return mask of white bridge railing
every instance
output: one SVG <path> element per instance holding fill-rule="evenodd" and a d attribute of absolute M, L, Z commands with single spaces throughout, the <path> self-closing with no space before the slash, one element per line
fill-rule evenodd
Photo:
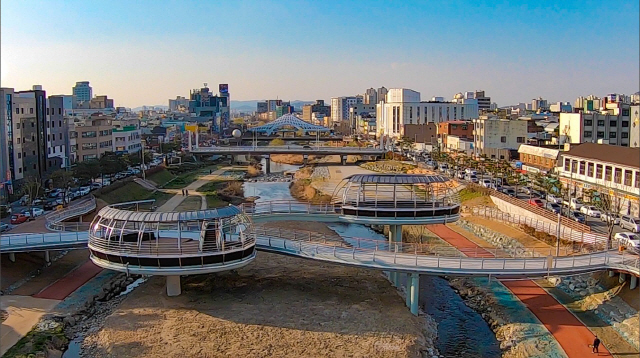
<path fill-rule="evenodd" d="M 97 205 L 95 197 L 92 194 L 90 197 L 74 204 L 73 206 L 49 214 L 45 216 L 47 230 L 56 231 L 80 231 L 88 229 L 88 223 L 85 224 L 81 223 L 65 223 L 64 220 L 65 220 L 87 214 L 96 209 Z"/>

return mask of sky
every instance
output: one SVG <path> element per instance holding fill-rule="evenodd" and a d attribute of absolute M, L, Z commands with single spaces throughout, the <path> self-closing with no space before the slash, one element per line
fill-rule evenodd
<path fill-rule="evenodd" d="M 0 86 L 26 90 L 39 83 L 50 94 L 69 94 L 76 81 L 90 81 L 94 95 L 107 95 L 115 100 L 116 106 L 167 105 L 168 99 L 188 95 L 190 89 L 200 88 L 206 81 L 216 92 L 218 83 L 228 83 L 232 100 L 311 100 L 359 94 L 371 87 L 408 88 L 421 92 L 423 101 L 435 96 L 450 98 L 457 92 L 483 90 L 500 106 L 530 101 L 540 96 L 551 101 L 573 101 L 580 95 L 618 93 L 630 94 L 640 90 L 639 5 L 638 0 L 623 0 L 614 2 L 561 0 L 557 1 L 407 1 L 212 1 L 150 1 L 7 0 L 0 3 L 0 63 Z"/>

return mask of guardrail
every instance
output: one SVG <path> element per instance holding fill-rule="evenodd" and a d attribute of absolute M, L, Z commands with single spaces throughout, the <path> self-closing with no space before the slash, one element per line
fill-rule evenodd
<path fill-rule="evenodd" d="M 386 150 L 367 147 L 311 147 L 307 148 L 286 146 L 240 146 L 236 147 L 200 147 L 191 149 L 192 153 L 234 153 L 240 153 L 244 152 L 248 153 L 255 152 L 274 153 L 283 152 L 290 153 L 288 152 L 315 153 L 354 153 L 377 154 L 384 154 Z"/>
<path fill-rule="evenodd" d="M 65 232 L 45 233 L 11 234 L 3 235 L 0 239 L 1 252 L 9 252 L 24 251 L 25 248 L 32 249 L 50 248 L 54 247 L 63 246 L 67 247 L 77 245 L 86 245 L 88 238 L 88 231 L 80 231 L 76 232 Z"/>
<path fill-rule="evenodd" d="M 92 194 L 90 197 L 74 204 L 72 207 L 68 208 L 45 215 L 46 224 L 46 228 L 52 231 L 66 231 L 67 224 L 74 224 L 76 223 L 63 223 L 63 221 L 72 218 L 86 214 L 96 209 L 97 205 L 95 197 Z M 73 227 L 73 225 L 69 225 L 69 229 Z M 76 225 L 76 232 L 79 225 Z"/>
<path fill-rule="evenodd" d="M 322 204 L 305 203 L 292 200 L 283 200 L 281 201 L 258 202 L 252 203 L 244 203 L 240 205 L 240 209 L 246 214 L 252 216 L 270 215 L 279 214 L 321 214 L 338 215 L 340 207 L 330 203 Z"/>

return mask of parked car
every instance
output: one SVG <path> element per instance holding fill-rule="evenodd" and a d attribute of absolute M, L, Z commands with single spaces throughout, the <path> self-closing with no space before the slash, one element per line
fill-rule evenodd
<path fill-rule="evenodd" d="M 45 210 L 52 210 L 56 209 L 57 206 L 62 204 L 61 201 L 61 199 L 50 199 L 45 202 L 43 206 Z"/>
<path fill-rule="evenodd" d="M 488 179 L 482 179 L 480 183 L 483 187 L 489 188 L 489 184 L 490 185 L 492 184 L 490 180 Z"/>
<path fill-rule="evenodd" d="M 545 206 L 545 208 L 551 211 L 556 214 L 561 213 L 561 206 L 558 204 L 552 202 L 548 202 Z"/>
<path fill-rule="evenodd" d="M 510 188 L 505 188 L 507 189 L 502 189 L 502 192 L 507 195 L 513 197 L 517 197 L 516 192 L 515 190 Z"/>
<path fill-rule="evenodd" d="M 473 183 L 478 183 L 478 179 L 477 176 L 473 175 L 471 175 L 467 174 L 465 178 L 465 180 L 470 181 Z"/>
<path fill-rule="evenodd" d="M 614 239 L 618 240 L 620 246 L 626 247 L 628 249 L 636 253 L 640 253 L 640 236 L 636 234 L 629 232 L 621 232 L 623 233 L 618 233 L 614 235 Z"/>
<path fill-rule="evenodd" d="M 462 180 L 464 179 L 466 174 L 465 173 L 464 171 L 459 171 L 457 175 L 458 179 L 462 179 Z"/>
<path fill-rule="evenodd" d="M 473 169 L 469 168 L 467 168 L 466 170 L 465 168 L 465 173 L 471 175 L 477 175 L 477 171 Z"/>
<path fill-rule="evenodd" d="M 601 215 L 601 213 L 597 207 L 593 206 L 590 206 L 584 205 L 580 208 L 580 212 L 584 214 L 592 217 L 599 218 Z"/>
<path fill-rule="evenodd" d="M 25 212 L 21 213 L 29 218 L 35 218 L 40 216 L 44 214 L 44 210 L 42 208 L 34 207 L 29 210 L 23 211 Z"/>
<path fill-rule="evenodd" d="M 608 223 L 613 222 L 614 225 L 619 225 L 620 221 L 620 219 L 618 215 L 617 214 L 609 213 L 601 213 L 600 218 L 602 222 L 606 222 Z"/>
<path fill-rule="evenodd" d="M 97 182 L 93 182 L 95 183 L 92 183 L 90 187 L 92 189 L 90 190 L 100 189 L 102 186 L 102 184 Z"/>
<path fill-rule="evenodd" d="M 28 221 L 28 217 L 23 214 L 15 214 L 11 216 L 10 223 L 13 225 L 15 225 L 23 223 L 27 221 Z"/>
<path fill-rule="evenodd" d="M 640 218 L 636 217 L 633 217 L 625 215 L 620 218 L 620 222 L 619 224 L 621 228 L 630 230 L 631 231 L 635 233 L 636 233 L 640 232 Z"/>
<path fill-rule="evenodd" d="M 539 207 L 544 207 L 544 204 L 541 199 L 537 198 L 532 198 L 528 200 L 528 202 L 531 206 L 532 205 Z"/>
<path fill-rule="evenodd" d="M 529 195 L 530 194 L 532 194 L 532 189 L 530 187 L 526 186 L 523 186 L 519 188 L 521 192 L 522 192 Z"/>
<path fill-rule="evenodd" d="M 9 230 L 10 227 L 9 224 L 1 222 L 0 223 L 0 232 L 3 232 Z"/>
<path fill-rule="evenodd" d="M 549 202 L 552 202 L 557 204 L 561 204 L 562 203 L 562 199 L 561 198 L 556 196 L 553 194 L 549 194 L 546 196 L 546 200 Z"/>
<path fill-rule="evenodd" d="M 571 198 L 568 202 L 567 200 L 563 201 L 563 203 L 564 205 L 569 207 L 572 209 L 576 210 L 580 210 L 584 204 L 580 198 Z"/>
<path fill-rule="evenodd" d="M 79 192 L 81 196 L 88 195 L 90 193 L 91 187 L 89 186 L 84 186 L 79 188 Z"/>

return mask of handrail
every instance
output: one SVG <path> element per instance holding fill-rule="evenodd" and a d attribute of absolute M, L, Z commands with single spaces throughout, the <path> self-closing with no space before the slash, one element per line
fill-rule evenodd
<path fill-rule="evenodd" d="M 84 215 L 96 209 L 97 205 L 96 199 L 92 194 L 90 197 L 78 203 L 72 207 L 59 211 L 48 214 L 45 217 L 46 222 L 45 225 L 49 230 L 54 231 L 65 231 L 65 226 L 63 221 L 71 218 L 79 216 Z"/>

